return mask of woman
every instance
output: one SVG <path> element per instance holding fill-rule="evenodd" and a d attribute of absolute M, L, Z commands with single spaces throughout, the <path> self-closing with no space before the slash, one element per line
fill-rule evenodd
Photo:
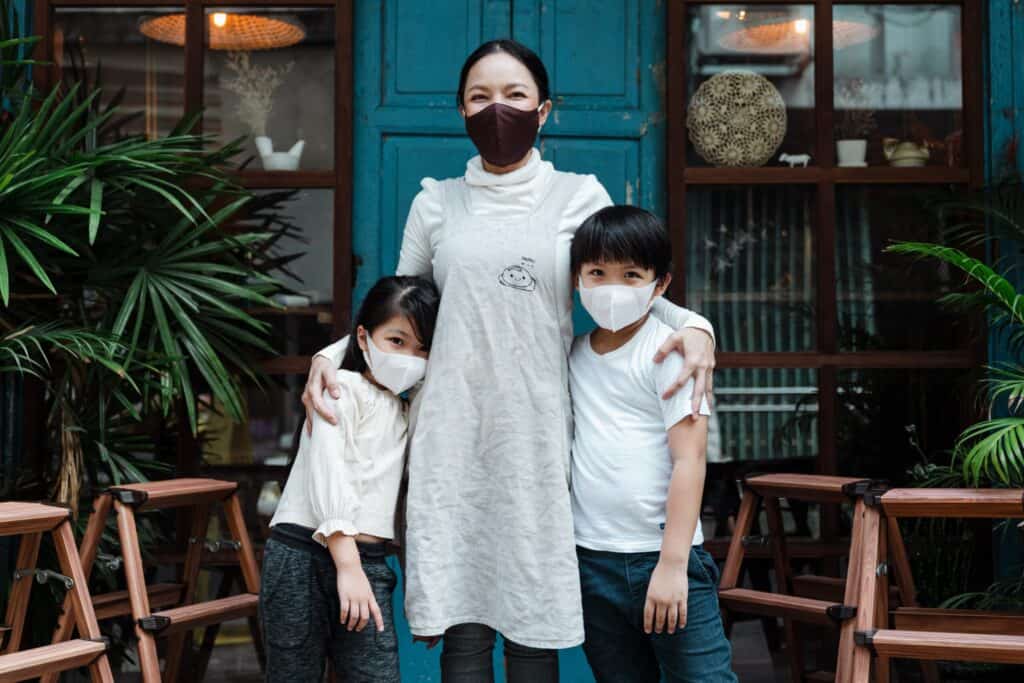
<path fill-rule="evenodd" d="M 468 162 L 465 177 L 439 181 L 425 178 L 409 212 L 397 273 L 432 277 L 443 293 L 427 375 L 413 408 L 415 418 L 410 443 L 406 544 L 407 570 L 406 613 L 414 636 L 443 637 L 442 680 L 446 683 L 493 681 L 492 651 L 496 631 L 504 635 L 509 683 L 558 681 L 557 651 L 583 642 L 580 592 L 569 493 L 569 460 L 572 432 L 566 357 L 572 338 L 569 248 L 574 231 L 587 216 L 612 202 L 596 177 L 557 172 L 532 145 L 551 110 L 546 69 L 533 52 L 514 41 L 493 41 L 480 46 L 462 66 L 457 103 L 479 155 Z M 712 386 L 713 338 L 709 322 L 660 299 L 653 313 L 678 331 L 660 351 L 658 360 L 673 349 L 684 353 L 688 365 L 673 390 L 697 372 L 695 402 Z M 302 402 L 329 420 L 332 412 L 322 405 L 322 388 L 331 389 L 344 340 L 315 356 Z"/>

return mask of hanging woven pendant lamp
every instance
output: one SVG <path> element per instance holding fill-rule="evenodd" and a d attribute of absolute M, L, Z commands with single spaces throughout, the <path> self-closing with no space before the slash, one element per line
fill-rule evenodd
<path fill-rule="evenodd" d="M 263 50 L 287 47 L 301 42 L 306 36 L 305 30 L 297 20 L 289 17 L 241 14 L 218 12 L 208 15 L 207 49 L 239 51 Z M 151 39 L 180 46 L 185 46 L 185 14 L 170 14 L 144 18 L 139 25 L 140 32 Z"/>

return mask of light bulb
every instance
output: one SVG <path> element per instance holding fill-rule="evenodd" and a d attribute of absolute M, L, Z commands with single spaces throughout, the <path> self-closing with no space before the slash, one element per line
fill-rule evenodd
<path fill-rule="evenodd" d="M 809 30 L 809 21 L 806 19 L 797 19 L 794 23 L 795 32 L 798 34 L 803 35 L 807 34 Z"/>
<path fill-rule="evenodd" d="M 716 11 L 716 16 L 720 19 L 725 20 L 729 20 L 731 17 L 731 12 L 727 10 Z"/>
<path fill-rule="evenodd" d="M 222 12 L 217 12 L 212 15 L 213 24 L 218 27 L 225 27 L 227 19 L 227 14 Z"/>
<path fill-rule="evenodd" d="M 746 10 L 740 10 L 737 15 L 737 17 L 740 21 L 744 21 L 746 18 L 747 13 Z"/>

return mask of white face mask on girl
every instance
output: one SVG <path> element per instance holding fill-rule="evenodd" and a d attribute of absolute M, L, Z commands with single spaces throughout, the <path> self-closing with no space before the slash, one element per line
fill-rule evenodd
<path fill-rule="evenodd" d="M 366 333 L 366 340 L 369 353 L 363 352 L 364 358 L 375 380 L 396 395 L 400 394 L 413 386 L 424 377 L 426 370 L 426 359 L 418 356 L 386 352 L 382 351 L 375 346 L 370 335 Z"/>
<path fill-rule="evenodd" d="M 591 288 L 584 288 L 582 276 L 579 281 L 579 288 L 582 304 L 600 328 L 615 332 L 634 323 L 647 313 L 652 303 L 654 291 L 657 285 L 657 280 L 644 287 L 634 287 L 626 285 L 602 285 Z"/>

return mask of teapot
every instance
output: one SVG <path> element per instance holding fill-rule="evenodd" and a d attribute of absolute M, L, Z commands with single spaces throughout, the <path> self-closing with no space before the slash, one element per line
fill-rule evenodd
<path fill-rule="evenodd" d="M 900 141 L 895 138 L 886 138 L 882 140 L 884 156 L 892 167 L 924 167 L 930 158 L 930 149 L 926 144 L 909 141 Z"/>

